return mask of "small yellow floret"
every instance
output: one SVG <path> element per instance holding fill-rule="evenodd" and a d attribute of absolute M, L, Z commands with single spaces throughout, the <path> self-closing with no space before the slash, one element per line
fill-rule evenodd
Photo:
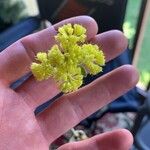
<path fill-rule="evenodd" d="M 102 67 L 100 66 L 103 66 L 105 63 L 105 58 L 103 53 L 102 50 L 101 51 L 97 45 L 88 44 L 84 44 L 83 46 L 82 44 L 82 48 L 83 54 L 82 52 L 83 57 L 82 62 L 84 66 L 85 66 L 88 71 L 88 73 L 94 75 L 102 71 Z"/>
<path fill-rule="evenodd" d="M 64 56 L 57 45 L 54 45 L 48 52 L 48 58 L 51 65 L 55 67 L 58 66 L 59 66 L 64 63 L 65 56 L 64 58 Z"/>
<path fill-rule="evenodd" d="M 42 63 L 43 62 L 44 62 L 48 61 L 47 57 L 47 53 L 43 52 L 39 52 L 39 54 L 38 52 L 36 57 L 38 57 L 36 59 Z"/>
<path fill-rule="evenodd" d="M 51 75 L 52 71 L 52 67 L 48 64 L 45 64 L 41 63 L 43 64 L 32 63 L 31 68 L 33 75 L 35 76 L 37 80 L 41 81 L 45 79 L 48 79 Z"/>

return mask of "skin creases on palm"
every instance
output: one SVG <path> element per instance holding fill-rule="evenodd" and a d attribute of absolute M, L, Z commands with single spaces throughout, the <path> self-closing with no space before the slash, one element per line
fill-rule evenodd
<path fill-rule="evenodd" d="M 15 150 L 22 148 L 20 147 L 24 147 L 24 149 L 40 149 L 41 146 L 41 149 L 47 148 L 49 143 L 48 143 L 43 135 L 33 112 L 24 101 L 24 99 L 12 90 L 10 89 L 4 89 L 0 91 L 0 95 L 5 95 L 0 98 L 0 139 L 4 139 L 2 140 L 4 141 L 0 140 L 0 149 L 9 149 L 7 150 L 13 149 L 11 150 L 17 149 Z"/>

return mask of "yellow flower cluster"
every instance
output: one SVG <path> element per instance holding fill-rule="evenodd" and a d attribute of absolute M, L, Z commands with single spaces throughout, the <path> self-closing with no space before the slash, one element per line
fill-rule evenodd
<path fill-rule="evenodd" d="M 68 24 L 64 25 L 58 29 L 58 33 L 55 37 L 56 41 L 60 44 L 57 44 L 53 45 L 51 49 L 47 52 L 49 53 L 43 52 L 39 52 L 36 57 L 36 62 L 31 63 L 31 70 L 36 79 L 40 81 L 46 79 L 50 78 L 48 77 L 53 77 L 58 83 L 62 92 L 66 93 L 71 92 L 76 90 L 81 86 L 83 82 L 83 78 L 86 72 L 87 73 L 93 75 L 94 75 L 102 71 L 102 67 L 105 63 L 105 58 L 103 53 L 97 45 L 91 44 L 85 44 L 86 38 L 86 29 L 82 26 L 78 24 Z"/>

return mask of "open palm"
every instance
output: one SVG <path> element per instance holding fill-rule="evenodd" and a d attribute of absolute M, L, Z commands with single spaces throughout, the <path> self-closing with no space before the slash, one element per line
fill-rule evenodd
<path fill-rule="evenodd" d="M 81 24 L 87 28 L 87 35 L 89 42 L 96 43 L 101 46 L 105 54 L 107 62 L 121 53 L 127 47 L 127 40 L 120 31 L 111 31 L 96 35 L 98 30 L 96 23 L 92 18 L 85 16 L 80 16 L 63 21 L 44 30 L 21 39 L 0 53 L 0 150 L 46 150 L 53 141 L 68 130 L 77 124 L 82 120 L 102 107 L 123 94 L 133 87 L 136 83 L 138 79 L 138 75 L 135 69 L 128 65 L 123 66 L 101 77 L 90 84 L 73 93 L 69 94 L 63 96 L 49 108 L 35 117 L 34 112 L 35 108 L 60 92 L 55 83 L 52 79 L 40 82 L 35 81 L 34 77 L 31 76 L 29 79 L 16 89 L 14 90 L 10 89 L 10 84 L 30 71 L 30 65 L 34 59 L 34 57 L 38 51 L 47 50 L 55 43 L 54 35 L 56 35 L 58 27 L 68 22 Z M 85 149 L 87 150 L 96 149 L 113 150 L 128 150 L 132 143 L 132 136 L 127 130 L 118 130 L 111 132 L 101 134 L 81 142 L 71 143 L 64 145 L 59 149 L 64 150 Z"/>

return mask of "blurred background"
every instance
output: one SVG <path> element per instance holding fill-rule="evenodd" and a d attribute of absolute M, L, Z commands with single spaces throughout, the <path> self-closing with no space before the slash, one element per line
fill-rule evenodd
<path fill-rule="evenodd" d="M 80 15 L 89 15 L 96 19 L 101 32 L 107 31 L 113 29 L 117 29 L 123 31 L 129 42 L 128 49 L 121 56 L 107 64 L 104 73 L 105 73 L 121 65 L 128 63 L 136 66 L 140 74 L 140 80 L 137 86 L 127 94 L 117 99 L 117 101 L 105 107 L 86 119 L 77 126 L 58 139 L 50 149 L 54 149 L 62 144 L 66 142 L 79 140 L 113 129 L 122 127 L 131 130 L 135 138 L 133 149 L 146 150 L 150 150 L 150 145 L 148 141 L 150 130 L 149 115 L 150 117 L 150 82 L 150 0 L 57 0 L 53 1 L 47 0 L 0 0 L 0 51 L 4 50 L 8 46 L 20 38 L 27 35 L 47 27 L 50 25 L 69 17 Z M 84 80 L 86 85 L 101 75 L 94 77 L 88 77 Z M 51 103 L 47 103 L 39 109 L 45 108 L 45 105 L 49 105 Z M 14 88 L 18 83 L 16 81 Z"/>

